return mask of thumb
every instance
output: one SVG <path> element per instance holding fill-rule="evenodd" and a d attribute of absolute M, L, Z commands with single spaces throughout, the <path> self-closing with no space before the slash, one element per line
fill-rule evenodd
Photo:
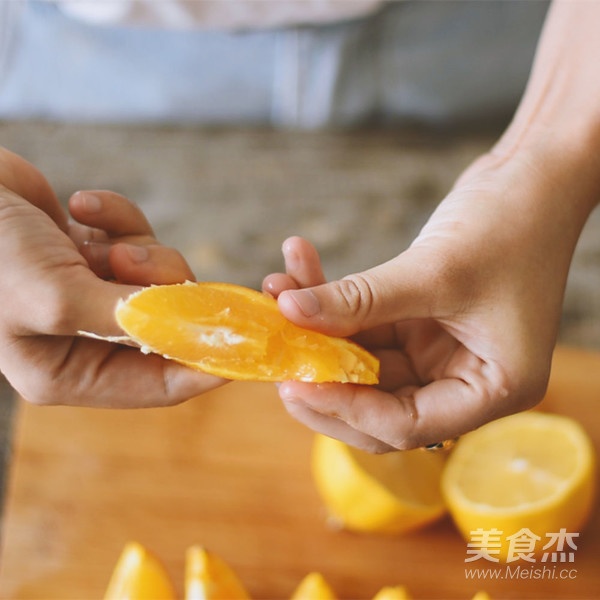
<path fill-rule="evenodd" d="M 281 313 L 297 325 L 335 336 L 350 336 L 362 330 L 401 320 L 433 316 L 435 285 L 427 285 L 429 279 L 421 261 L 410 250 L 389 261 L 361 273 L 353 274 L 336 281 L 300 290 L 286 290 L 279 295 L 278 302 Z"/>

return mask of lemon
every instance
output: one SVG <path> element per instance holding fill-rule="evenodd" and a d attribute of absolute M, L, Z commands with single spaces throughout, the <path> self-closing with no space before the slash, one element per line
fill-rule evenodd
<path fill-rule="evenodd" d="M 392 587 L 388 586 L 381 589 L 372 600 L 410 600 L 410 597 L 405 587 L 406 586 L 398 586 Z"/>
<path fill-rule="evenodd" d="M 307 575 L 300 583 L 291 597 L 291 600 L 336 600 L 336 596 L 324 577 L 319 572 L 312 572 Z"/>
<path fill-rule="evenodd" d="M 104 597 L 107 600 L 174 600 L 176 596 L 174 587 L 165 568 L 159 560 L 141 545 L 135 542 L 130 542 L 125 546 L 114 570 Z"/>
<path fill-rule="evenodd" d="M 200 546 L 193 546 L 187 549 L 186 557 L 185 580 L 185 600 L 248 600 L 250 596 L 233 570 L 222 558 Z"/>
<path fill-rule="evenodd" d="M 592 443 L 580 424 L 567 417 L 536 412 L 528 412 L 507 417 L 488 424 L 464 436 L 458 443 L 448 461 L 442 480 L 442 490 L 452 516 L 463 535 L 470 543 L 471 560 L 475 560 L 479 551 L 485 559 L 510 561 L 518 558 L 517 549 L 534 557 L 552 541 L 551 534 L 578 533 L 588 518 L 593 507 L 595 482 L 595 458 Z M 562 548 L 548 548 L 548 553 Z"/>
<path fill-rule="evenodd" d="M 328 509 L 332 522 L 344 528 L 357 531 L 399 533 L 424 525 L 441 517 L 446 511 L 440 488 L 440 481 L 445 459 L 444 453 L 434 453 L 418 450 L 375 455 L 352 448 L 341 441 L 317 434 L 314 441 L 312 457 L 312 472 L 316 486 Z"/>

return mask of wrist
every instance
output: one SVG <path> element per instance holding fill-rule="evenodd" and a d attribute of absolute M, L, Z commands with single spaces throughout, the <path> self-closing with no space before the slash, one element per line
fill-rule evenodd
<path fill-rule="evenodd" d="M 566 2 L 555 0 L 552 5 L 538 47 L 536 58 L 526 91 L 512 122 L 492 151 L 501 160 L 516 158 L 529 164 L 559 187 L 567 200 L 587 217 L 600 198 L 600 81 L 597 76 L 597 56 L 600 51 L 600 39 L 597 34 L 597 23 L 600 18 L 600 2 Z"/>

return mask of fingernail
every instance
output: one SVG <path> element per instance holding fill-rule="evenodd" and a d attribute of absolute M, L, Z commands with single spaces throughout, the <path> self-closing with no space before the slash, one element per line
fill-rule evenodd
<path fill-rule="evenodd" d="M 90 257 L 96 261 L 108 262 L 108 258 L 111 248 L 111 244 L 102 242 L 90 241 L 85 241 L 83 245 L 84 251 L 90 255 Z"/>
<path fill-rule="evenodd" d="M 319 313 L 321 309 L 319 300 L 311 290 L 289 290 L 287 292 L 295 302 L 305 317 L 312 317 Z"/>
<path fill-rule="evenodd" d="M 145 261 L 148 259 L 149 255 L 147 248 L 143 246 L 130 245 L 126 245 L 126 250 L 130 259 L 135 263 L 140 263 Z"/>
<path fill-rule="evenodd" d="M 96 213 L 102 211 L 102 202 L 100 198 L 96 195 L 91 193 L 86 192 L 81 194 L 82 201 L 82 205 L 84 210 L 89 213 Z"/>

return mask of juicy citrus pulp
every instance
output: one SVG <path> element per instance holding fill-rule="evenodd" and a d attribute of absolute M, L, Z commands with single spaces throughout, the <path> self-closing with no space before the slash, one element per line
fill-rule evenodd
<path fill-rule="evenodd" d="M 373 384 L 378 382 L 379 361 L 361 347 L 346 339 L 332 337 L 298 327 L 283 317 L 272 297 L 244 287 L 223 283 L 187 283 L 144 288 L 118 304 L 116 314 L 118 324 L 144 351 L 157 353 L 193 368 L 226 378 L 267 381 L 298 380 L 316 382 L 334 381 Z"/>
<path fill-rule="evenodd" d="M 353 448 L 340 441 L 318 434 L 314 441 L 312 459 L 312 472 L 317 487 L 330 513 L 332 521 L 345 528 L 360 531 L 398 533 L 424 525 L 440 517 L 446 512 L 440 489 L 440 480 L 445 461 L 444 453 L 434 453 L 417 450 L 374 455 Z"/>
<path fill-rule="evenodd" d="M 185 584 L 185 600 L 246 600 L 250 597 L 238 577 L 228 564 L 223 561 L 219 556 L 199 546 L 192 546 L 187 550 L 186 557 Z"/>
<path fill-rule="evenodd" d="M 104 597 L 105 600 L 173 600 L 177 597 L 174 587 L 165 568 L 159 560 L 138 543 L 130 542 L 125 546 L 114 570 Z"/>
<path fill-rule="evenodd" d="M 492 558 L 507 559 L 511 543 L 507 538 L 521 532 L 534 541 L 537 553 L 549 540 L 548 536 L 563 529 L 570 533 L 579 533 L 592 509 L 595 484 L 595 459 L 592 444 L 582 427 L 570 418 L 535 412 L 528 412 L 504 418 L 488 424 L 464 436 L 458 443 L 450 457 L 443 476 L 442 489 L 452 516 L 466 539 L 473 544 L 483 543 L 479 536 L 495 530 L 494 539 L 486 554 Z M 478 539 L 472 538 L 479 529 Z"/>
<path fill-rule="evenodd" d="M 319 572 L 313 572 L 306 575 L 294 592 L 291 597 L 291 600 L 336 600 L 336 596 L 324 577 Z"/>

